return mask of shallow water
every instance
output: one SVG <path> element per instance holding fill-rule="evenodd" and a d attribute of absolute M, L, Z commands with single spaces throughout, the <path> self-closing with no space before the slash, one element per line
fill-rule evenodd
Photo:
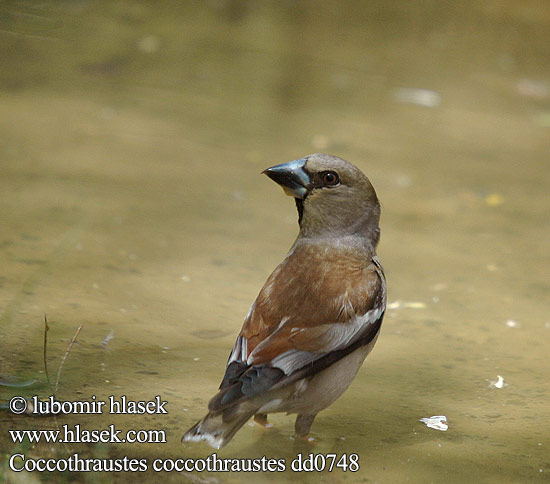
<path fill-rule="evenodd" d="M 33 419 L 0 412 L 0 450 L 7 456 L 23 448 L 27 455 L 62 458 L 76 452 L 89 457 L 205 458 L 214 450 L 202 445 L 180 445 L 181 434 L 201 417 L 222 376 L 225 362 L 246 312 L 269 273 L 284 256 L 298 231 L 294 203 L 260 172 L 268 166 L 316 152 L 334 153 L 355 163 L 370 177 L 383 204 L 379 252 L 388 278 L 390 304 L 379 341 L 349 391 L 315 420 L 312 445 L 292 442 L 293 417 L 273 416 L 274 430 L 245 426 L 217 456 L 248 458 L 265 456 L 290 462 L 299 453 L 359 454 L 359 472 L 147 474 L 147 479 L 180 482 L 270 482 L 274 479 L 329 482 L 440 482 L 457 483 L 548 482 L 550 471 L 549 271 L 550 9 L 545 1 L 464 2 L 456 6 L 435 2 L 343 2 L 4 2 L 0 8 L 0 208 L 0 376 L 41 381 L 31 388 L 0 387 L 2 403 L 15 394 L 49 396 L 43 364 L 44 313 L 49 321 L 47 360 L 52 381 L 78 325 L 84 325 L 62 368 L 57 395 L 64 401 L 126 395 L 134 401 L 161 395 L 167 402 L 168 416 L 74 415 Z M 168 431 L 166 444 L 14 445 L 7 429 L 55 428 L 65 422 L 85 428 L 159 428 Z M 14 474 L 5 460 L 0 467 L 7 482 L 123 482 L 135 479 L 134 474 Z M 445 414 L 450 428 L 445 432 L 427 428 L 419 418 Z M 490 384 L 503 376 L 503 389 Z"/>

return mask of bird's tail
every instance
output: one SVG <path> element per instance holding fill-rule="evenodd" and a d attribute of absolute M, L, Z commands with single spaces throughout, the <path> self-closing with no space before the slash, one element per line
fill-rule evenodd
<path fill-rule="evenodd" d="M 229 421 L 224 421 L 223 412 L 210 412 L 186 432 L 182 438 L 182 442 L 190 442 L 205 441 L 211 446 L 218 449 L 226 445 L 240 428 L 253 416 L 253 412 L 239 413 Z"/>

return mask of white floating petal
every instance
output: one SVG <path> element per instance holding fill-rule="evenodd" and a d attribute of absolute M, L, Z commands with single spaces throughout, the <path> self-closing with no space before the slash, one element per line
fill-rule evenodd
<path fill-rule="evenodd" d="M 428 418 L 422 418 L 418 421 L 425 423 L 427 427 L 438 430 L 443 431 L 447 431 L 448 428 L 448 424 L 446 416 L 433 416 Z"/>
<path fill-rule="evenodd" d="M 500 375 L 497 375 L 497 380 L 491 380 L 489 383 L 489 387 L 500 389 L 504 388 L 504 387 L 508 386 L 508 384 L 504 382 L 504 378 Z"/>

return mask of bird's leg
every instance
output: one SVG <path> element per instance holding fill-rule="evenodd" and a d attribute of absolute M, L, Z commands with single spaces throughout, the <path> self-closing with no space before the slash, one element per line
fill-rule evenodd
<path fill-rule="evenodd" d="M 273 425 L 269 423 L 267 418 L 267 414 L 262 413 L 258 413 L 254 415 L 254 422 L 264 427 L 265 428 L 269 428 L 273 426 Z"/>
<path fill-rule="evenodd" d="M 297 437 L 305 441 L 309 441 L 309 435 L 311 427 L 315 418 L 317 414 L 299 414 L 296 419 L 295 426 L 295 432 Z"/>

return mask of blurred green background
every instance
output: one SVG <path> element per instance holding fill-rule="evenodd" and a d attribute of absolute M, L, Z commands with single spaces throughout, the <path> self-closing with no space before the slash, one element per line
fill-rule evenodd
<path fill-rule="evenodd" d="M 90 428 L 162 428 L 168 431 L 168 444 L 50 445 L 24 446 L 27 455 L 61 458 L 77 451 L 84 456 L 206 457 L 211 448 L 180 445 L 181 433 L 201 417 L 223 374 L 225 363 L 246 311 L 272 269 L 281 261 L 298 231 L 294 203 L 260 173 L 266 167 L 316 152 L 336 154 L 356 164 L 369 176 L 382 203 L 380 255 L 388 277 L 390 306 L 377 346 L 348 392 L 315 420 L 315 447 L 301 447 L 291 441 L 293 418 L 276 415 L 272 433 L 246 426 L 219 456 L 292 458 L 299 452 L 360 454 L 360 472 L 260 474 L 146 474 L 149 481 L 183 482 L 383 482 L 513 483 L 547 482 L 550 471 L 549 271 L 550 209 L 550 5 L 546 0 L 462 2 L 348 1 L 1 1 L 0 7 L 0 402 L 16 394 L 48 396 L 43 360 L 43 318 L 49 316 L 48 361 L 52 377 L 78 325 L 84 326 L 63 368 L 57 397 L 68 400 L 126 395 L 135 401 L 161 395 L 168 401 L 169 417 L 66 416 L 55 421 L 0 414 L 0 450 L 6 457 L 18 450 L 6 430 L 16 428 L 53 428 L 64 422 Z M 8 470 L 6 458 L 0 465 L 3 482 L 131 482 L 144 476 L 129 474 L 17 474 Z M 450 429 L 444 433 L 424 427 L 419 418 L 446 414 Z M 15 379 L 40 381 L 28 389 L 6 386 Z M 496 389 L 497 374 L 507 385 Z"/>

